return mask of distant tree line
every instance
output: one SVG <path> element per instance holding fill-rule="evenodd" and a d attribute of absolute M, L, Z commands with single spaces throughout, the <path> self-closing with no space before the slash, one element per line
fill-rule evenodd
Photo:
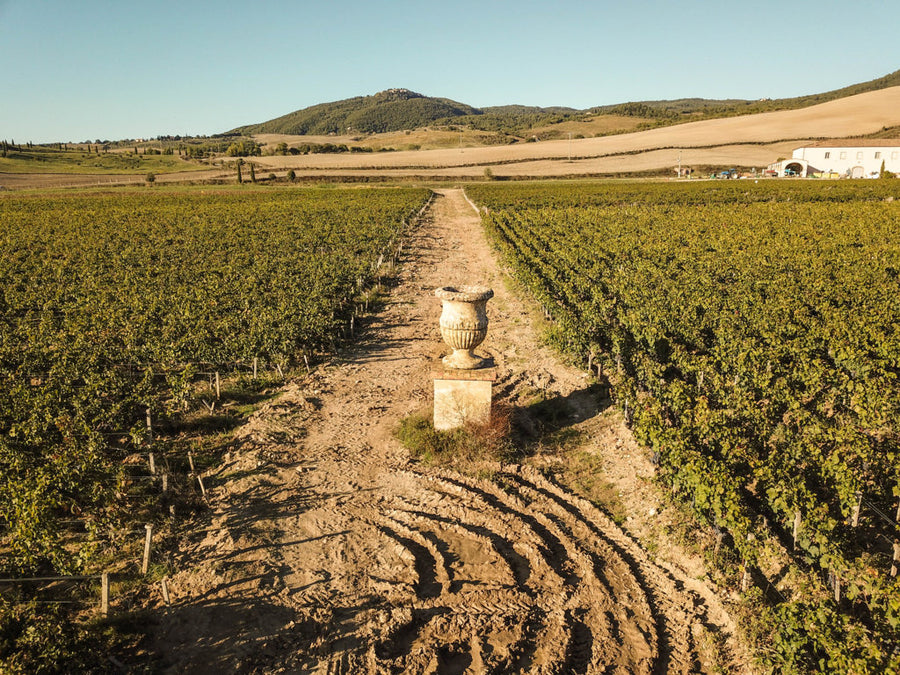
<path fill-rule="evenodd" d="M 257 156 L 261 155 L 261 145 L 250 139 L 242 139 L 229 144 L 224 154 L 230 157 L 240 157 Z"/>
<path fill-rule="evenodd" d="M 327 143 L 323 144 L 309 143 L 304 143 L 288 149 L 288 153 L 292 155 L 311 154 L 327 154 L 353 152 L 373 152 L 372 147 L 353 146 L 349 146 L 345 144 L 335 144 Z"/>

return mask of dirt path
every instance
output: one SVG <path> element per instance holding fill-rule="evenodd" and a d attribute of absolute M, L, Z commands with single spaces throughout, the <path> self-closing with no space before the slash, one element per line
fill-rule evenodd
<path fill-rule="evenodd" d="M 161 612 L 155 643 L 172 672 L 451 673 L 683 673 L 709 670 L 697 636 L 727 629 L 728 618 L 712 594 L 674 569 L 664 570 L 604 513 L 526 466 L 508 468 L 482 480 L 414 463 L 392 434 L 400 419 L 430 403 L 430 370 L 444 351 L 437 328 L 440 306 L 432 290 L 444 284 L 481 283 L 493 286 L 497 296 L 487 305 L 492 326 L 481 351 L 493 355 L 499 371 L 497 391 L 506 398 L 533 387 L 582 403 L 573 407 L 573 423 L 588 425 L 588 437 L 622 454 L 622 481 L 648 469 L 633 443 L 599 417 L 599 406 L 587 403 L 585 374 L 563 365 L 536 340 L 527 311 L 508 290 L 481 231 L 479 221 L 460 190 L 442 190 L 404 252 L 404 265 L 385 309 L 372 319 L 363 340 L 259 411 L 239 435 L 232 460 L 210 478 L 212 509 L 204 529 L 183 539 L 170 584 L 174 604 Z"/>

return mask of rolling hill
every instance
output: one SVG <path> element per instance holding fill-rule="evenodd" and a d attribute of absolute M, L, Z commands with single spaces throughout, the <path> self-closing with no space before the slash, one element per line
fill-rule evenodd
<path fill-rule="evenodd" d="M 685 98 L 673 100 L 645 101 L 593 108 L 592 112 L 599 114 L 627 114 L 629 107 L 639 110 L 641 115 L 647 117 L 656 115 L 665 118 L 710 118 L 771 112 L 803 108 L 869 92 L 900 86 L 900 69 L 880 78 L 826 92 L 796 97 L 777 99 L 766 98 L 754 100 L 730 99 L 722 100 L 698 98 Z"/>
<path fill-rule="evenodd" d="M 314 105 L 264 122 L 245 125 L 229 131 L 226 135 L 286 134 L 291 135 L 368 134 L 413 130 L 430 125 L 447 125 L 523 137 L 536 128 L 599 116 L 622 116 L 642 119 L 645 129 L 699 120 L 797 109 L 900 85 L 900 69 L 880 78 L 827 92 L 790 98 L 761 100 L 684 98 L 672 100 L 630 102 L 578 110 L 573 108 L 508 105 L 478 108 L 446 98 L 429 97 L 403 88 L 390 89 L 374 94 Z"/>
<path fill-rule="evenodd" d="M 477 110 L 467 105 L 444 98 L 427 97 L 406 89 L 389 89 L 370 96 L 361 96 L 329 103 L 314 105 L 262 123 L 248 125 L 232 130 L 229 134 L 251 135 L 266 133 L 301 135 L 352 133 L 381 133 L 415 128 L 427 125 L 435 120 L 477 114 Z"/>
<path fill-rule="evenodd" d="M 374 174 L 400 176 L 483 176 L 485 167 L 490 167 L 494 177 L 521 177 L 618 174 L 664 170 L 668 173 L 681 157 L 686 166 L 763 167 L 780 156 L 789 156 L 792 149 L 811 139 L 862 137 L 900 126 L 900 86 L 854 95 L 803 108 L 704 120 L 623 134 L 569 140 L 565 139 L 507 145 L 372 153 L 347 153 L 323 155 L 264 156 L 256 160 L 264 169 L 276 171 L 294 170 L 298 175 L 323 176 Z"/>

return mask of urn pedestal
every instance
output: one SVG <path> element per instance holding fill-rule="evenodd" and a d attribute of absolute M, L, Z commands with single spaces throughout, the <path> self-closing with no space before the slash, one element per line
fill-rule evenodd
<path fill-rule="evenodd" d="M 469 424 L 483 424 L 489 422 L 492 402 L 492 385 L 496 375 L 495 369 L 488 367 L 490 360 L 474 354 L 474 349 L 480 345 L 486 337 L 488 325 L 486 303 L 494 295 L 490 288 L 476 286 L 441 287 L 434 292 L 443 303 L 440 325 L 441 334 L 445 342 L 453 349 L 453 353 L 442 359 L 443 367 L 433 371 L 434 389 L 434 427 L 438 430 L 448 430 Z"/>
<path fill-rule="evenodd" d="M 474 354 L 474 349 L 482 343 L 487 333 L 488 321 L 486 313 L 486 303 L 493 295 L 493 290 L 485 287 L 477 286 L 463 286 L 459 287 L 443 287 L 436 290 L 435 294 L 443 303 L 440 324 L 441 334 L 444 340 L 454 351 L 443 359 L 445 367 L 466 370 L 472 370 L 485 366 L 486 360 Z"/>
<path fill-rule="evenodd" d="M 490 421 L 492 402 L 492 386 L 496 376 L 496 368 L 482 368 L 474 370 L 465 370 L 444 368 L 433 371 L 432 376 L 434 383 L 434 406 L 433 425 L 436 430 L 450 430 L 463 426 L 485 424 Z"/>

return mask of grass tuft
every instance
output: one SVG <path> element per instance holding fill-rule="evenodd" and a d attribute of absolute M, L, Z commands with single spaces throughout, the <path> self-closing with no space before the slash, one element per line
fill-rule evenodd
<path fill-rule="evenodd" d="M 455 430 L 441 431 L 434 429 L 430 411 L 416 413 L 401 420 L 395 435 L 410 451 L 417 458 L 427 464 L 446 466 L 472 465 L 487 462 L 509 462 L 515 457 L 515 449 L 510 439 L 511 421 L 511 410 L 502 406 L 495 406 L 487 423 L 469 423 Z"/>

